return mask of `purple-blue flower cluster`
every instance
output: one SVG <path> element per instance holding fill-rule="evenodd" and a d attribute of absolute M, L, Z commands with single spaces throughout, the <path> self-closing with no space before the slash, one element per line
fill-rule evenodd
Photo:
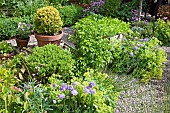
<path fill-rule="evenodd" d="M 136 45 L 132 44 L 130 45 L 133 46 L 134 51 L 136 51 L 140 48 L 138 47 L 143 47 L 145 45 L 143 44 L 139 44 L 138 41 L 142 42 L 143 43 L 150 41 L 149 40 L 149 38 L 139 39 L 136 37 L 135 36 L 134 41 L 136 41 Z M 134 52 L 130 52 L 129 54 L 131 57 L 134 56 Z"/>
<path fill-rule="evenodd" d="M 105 2 L 104 0 L 101 0 L 97 1 L 92 1 L 92 4 L 91 2 L 90 7 L 87 7 L 87 8 L 82 11 L 84 12 L 89 12 L 98 13 L 102 11 L 103 11 L 103 9 Z"/>
<path fill-rule="evenodd" d="M 84 92 L 87 94 L 91 93 L 89 94 L 95 94 L 96 92 L 96 91 L 92 89 L 95 85 L 96 87 L 96 82 L 91 82 L 85 89 L 84 87 Z"/>
<path fill-rule="evenodd" d="M 70 85 L 69 83 L 69 85 L 65 83 L 62 84 L 60 88 L 60 91 L 63 92 L 67 90 L 68 92 L 69 90 L 71 95 L 72 94 L 74 96 L 78 95 L 78 92 L 74 87 L 78 85 L 80 83 L 77 82 L 75 82 Z M 97 92 L 93 89 L 92 89 L 95 85 L 96 87 L 96 82 L 90 82 L 88 86 L 85 88 L 84 89 L 84 93 L 89 94 L 94 94 Z M 62 93 L 58 95 L 59 100 L 60 99 L 64 99 L 66 97 L 64 93 Z M 52 87 L 55 88 L 56 86 L 56 84 L 53 84 Z M 55 103 L 54 101 L 53 103 Z"/>
<path fill-rule="evenodd" d="M 77 89 L 76 91 L 74 87 L 75 86 L 79 83 L 77 82 L 75 82 L 71 85 L 67 85 L 69 84 L 64 83 L 61 85 L 60 90 L 61 91 L 63 92 L 67 90 L 70 91 L 71 94 L 75 96 L 78 95 Z M 65 98 L 65 94 L 63 93 L 61 94 L 60 95 L 59 93 L 58 98 L 62 99 Z"/>

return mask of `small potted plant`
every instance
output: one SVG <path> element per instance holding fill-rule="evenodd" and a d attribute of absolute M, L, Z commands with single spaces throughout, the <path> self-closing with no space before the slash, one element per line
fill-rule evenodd
<path fill-rule="evenodd" d="M 33 25 L 32 24 L 28 24 L 20 22 L 18 24 L 17 33 L 18 31 L 16 38 L 17 46 L 22 48 L 23 47 L 27 47 L 28 41 L 29 43 L 29 39 L 30 37 L 29 36 L 33 30 Z"/>
<path fill-rule="evenodd" d="M 35 38 L 37 39 L 38 45 L 39 46 L 43 46 L 50 43 L 59 45 L 60 43 L 61 37 L 63 36 L 62 27 L 63 24 L 58 10 L 52 6 L 47 6 L 42 8 L 41 8 L 37 10 L 34 20 L 35 32 Z"/>
<path fill-rule="evenodd" d="M 11 45 L 11 44 L 4 41 L 3 40 L 0 44 L 0 59 L 7 59 L 12 57 L 13 55 L 14 57 L 14 48 L 15 50 L 14 46 Z"/>

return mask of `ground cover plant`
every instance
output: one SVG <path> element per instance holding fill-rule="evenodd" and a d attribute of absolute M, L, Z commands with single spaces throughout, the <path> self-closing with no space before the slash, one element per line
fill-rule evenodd
<path fill-rule="evenodd" d="M 88 16 L 80 20 L 76 24 L 74 28 L 76 29 L 76 33 L 75 36 L 72 36 L 71 39 L 73 39 L 76 49 L 73 50 L 77 63 L 76 63 L 78 71 L 86 71 L 86 69 L 90 67 L 91 68 L 99 70 L 100 69 L 105 67 L 109 62 L 111 58 L 111 52 L 112 46 L 109 42 L 108 37 L 114 36 L 119 33 L 123 33 L 131 31 L 128 24 L 117 19 L 115 19 L 99 16 L 101 15 L 90 15 L 92 16 Z M 119 26 L 116 25 L 119 24 Z"/>

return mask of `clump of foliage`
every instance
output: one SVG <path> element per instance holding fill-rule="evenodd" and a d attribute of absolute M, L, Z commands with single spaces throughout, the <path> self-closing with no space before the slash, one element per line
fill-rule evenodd
<path fill-rule="evenodd" d="M 105 15 L 110 16 L 114 16 L 114 13 L 115 15 L 118 11 L 118 9 L 122 1 L 123 0 L 105 0 L 104 10 L 105 14 Z"/>
<path fill-rule="evenodd" d="M 75 43 L 76 49 L 72 50 L 74 51 L 75 58 L 77 59 L 77 69 L 83 71 L 81 72 L 86 71 L 86 69 L 90 67 L 90 68 L 97 69 L 97 70 L 105 67 L 108 62 L 109 64 L 110 59 L 112 55 L 110 51 L 112 49 L 112 45 L 109 42 L 108 37 L 111 37 L 116 35 L 117 34 L 125 32 L 131 31 L 128 24 L 117 19 L 115 19 L 104 17 L 97 15 L 92 15 L 84 18 L 77 22 L 74 28 L 77 31 L 75 35 L 71 37 Z"/>
<path fill-rule="evenodd" d="M 60 47 L 52 44 L 47 45 L 42 47 L 35 47 L 33 50 L 31 55 L 26 56 L 26 58 L 25 60 L 29 68 L 31 73 L 35 75 L 35 78 L 42 81 L 43 83 L 46 79 L 47 81 L 49 76 L 50 77 L 53 74 L 58 74 L 62 75 L 63 78 L 69 78 L 71 76 L 74 64 L 74 60 L 73 60 L 70 52 L 66 50 L 64 50 Z"/>
<path fill-rule="evenodd" d="M 74 77 L 71 81 L 71 82 L 66 83 L 64 82 L 60 79 L 56 79 L 58 75 L 53 75 L 53 76 L 49 78 L 51 88 L 49 89 L 51 93 L 50 97 L 53 99 L 53 104 L 54 102 L 55 106 L 53 106 L 54 111 L 67 112 L 79 112 L 84 113 L 86 112 L 91 113 L 93 112 L 98 113 L 100 112 L 105 113 L 103 112 L 111 113 L 114 111 L 114 107 L 116 102 L 118 98 L 119 93 L 117 87 L 115 87 L 115 82 L 113 78 L 111 78 L 106 74 L 102 73 L 94 72 L 94 70 L 90 70 L 82 75 L 84 76 L 82 77 Z"/>
<path fill-rule="evenodd" d="M 158 38 L 158 40 L 162 42 L 162 45 L 169 46 L 170 44 L 170 21 L 165 22 L 164 20 L 158 19 L 158 20 L 154 22 L 149 22 L 146 26 L 146 23 L 144 26 L 140 26 L 145 30 L 143 30 L 142 35 L 144 37 L 153 37 L 153 36 L 157 38 Z M 139 25 L 141 25 L 140 23 Z"/>
<path fill-rule="evenodd" d="M 18 28 L 17 30 L 18 26 L 19 21 L 20 22 L 24 22 L 30 24 L 32 24 L 32 18 L 30 17 L 21 17 L 23 18 L 19 17 L 15 17 L 11 18 L 1 18 L 0 21 L 0 40 L 7 40 L 11 38 L 12 37 L 16 36 L 18 33 Z"/>
<path fill-rule="evenodd" d="M 63 22 L 63 26 L 70 26 L 74 24 L 82 15 L 82 12 L 83 10 L 80 6 L 76 5 L 66 5 L 68 6 L 64 6 L 60 9 L 59 10 L 61 18 Z"/>
<path fill-rule="evenodd" d="M 11 44 L 4 41 L 3 40 L 0 44 L 0 54 L 9 54 L 13 52 L 14 50 L 14 48 Z"/>
<path fill-rule="evenodd" d="M 113 72 L 120 73 L 124 73 L 133 75 L 134 77 L 141 78 L 142 83 L 143 82 L 147 82 L 151 79 L 155 77 L 156 77 L 159 79 L 161 79 L 163 70 L 161 69 L 166 66 L 163 63 L 166 61 L 167 55 L 159 46 L 160 41 L 156 38 L 148 39 L 150 38 L 138 39 L 136 36 L 133 40 L 133 37 L 127 37 L 123 40 L 119 40 L 112 38 L 111 39 L 113 46 L 114 49 L 112 53 L 112 60 L 109 66 L 109 67 L 112 71 Z"/>
<path fill-rule="evenodd" d="M 156 23 L 155 22 L 154 35 L 156 37 L 161 41 L 163 45 L 170 45 L 170 21 L 165 22 L 164 20 L 158 19 Z"/>
<path fill-rule="evenodd" d="M 14 10 L 13 16 L 16 17 L 31 16 L 35 14 L 38 8 L 44 7 L 48 5 L 49 5 L 49 1 L 43 0 L 35 0 L 37 1 L 33 0 L 27 0 L 21 1 L 23 0 L 18 0 L 17 5 L 13 10 Z"/>
<path fill-rule="evenodd" d="M 58 33 L 62 28 L 63 23 L 62 22 L 60 17 L 59 12 L 57 9 L 52 6 L 46 6 L 48 7 L 44 7 L 37 10 L 34 20 L 35 30 L 38 34 L 53 35 L 55 34 L 53 33 Z"/>
<path fill-rule="evenodd" d="M 19 92 L 22 90 L 20 89 L 19 88 L 14 85 L 16 85 L 18 81 L 14 74 L 12 74 L 14 73 L 10 71 L 4 68 L 3 69 L 0 65 L 0 112 L 4 112 L 8 113 L 8 112 L 10 113 L 14 111 L 15 108 L 15 111 L 19 111 L 16 109 L 20 107 L 17 103 L 16 101 L 17 99 L 17 95 L 16 95 L 13 93 Z M 17 105 L 19 106 L 14 106 Z"/>

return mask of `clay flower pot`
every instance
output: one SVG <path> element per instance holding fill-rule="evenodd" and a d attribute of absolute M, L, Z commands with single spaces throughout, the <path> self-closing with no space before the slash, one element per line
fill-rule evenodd
<path fill-rule="evenodd" d="M 61 39 L 63 35 L 63 31 L 60 31 L 58 35 L 53 36 L 41 35 L 35 33 L 35 37 L 37 40 L 39 48 L 40 47 L 51 43 L 52 44 L 60 45 Z"/>
<path fill-rule="evenodd" d="M 27 47 L 29 40 L 30 39 L 24 39 L 26 40 L 17 38 L 16 39 L 17 46 L 22 48 L 23 47 Z"/>

